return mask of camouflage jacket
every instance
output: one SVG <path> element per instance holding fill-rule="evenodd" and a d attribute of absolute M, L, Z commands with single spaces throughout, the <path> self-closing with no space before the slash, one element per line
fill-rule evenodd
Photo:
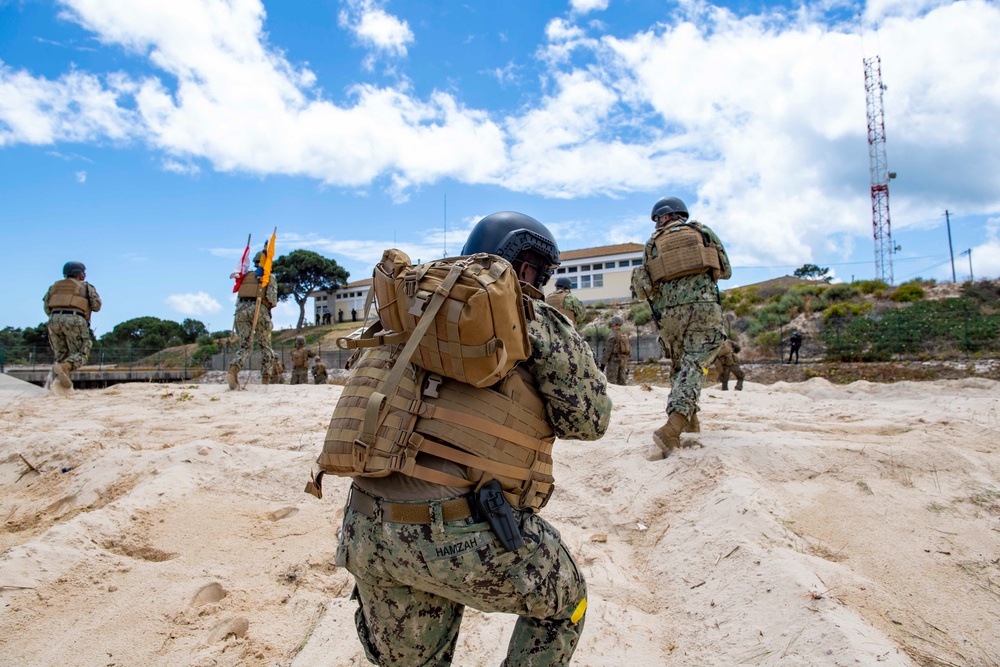
<path fill-rule="evenodd" d="M 633 270 L 632 281 L 632 289 L 636 296 L 648 300 L 654 311 L 661 312 L 664 308 L 686 304 L 703 302 L 720 303 L 720 297 L 717 283 L 710 272 L 682 277 L 666 281 L 657 287 L 653 286 L 645 267 L 645 263 L 659 254 L 654 242 L 655 234 L 647 242 L 644 250 L 644 265 Z M 731 264 L 720 239 L 710 228 L 696 221 L 686 223 L 695 227 L 710 237 L 718 246 L 721 273 L 719 278 L 723 280 L 731 278 L 732 273 Z"/>
<path fill-rule="evenodd" d="M 598 368 L 589 347 L 572 326 L 555 308 L 540 300 L 534 300 L 533 305 L 535 318 L 528 322 L 528 333 L 532 351 L 529 359 L 522 362 L 535 378 L 540 393 L 546 403 L 546 414 L 556 436 L 564 439 L 595 440 L 603 436 L 608 426 L 612 405 L 607 393 L 606 380 Z"/>

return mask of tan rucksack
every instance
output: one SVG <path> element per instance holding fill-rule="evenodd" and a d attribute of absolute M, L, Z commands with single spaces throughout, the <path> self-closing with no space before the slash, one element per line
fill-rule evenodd
<path fill-rule="evenodd" d="M 434 261 L 414 266 L 404 251 L 389 249 L 375 268 L 366 314 L 374 298 L 379 320 L 377 326 L 369 327 L 358 337 L 338 338 L 337 345 L 344 349 L 403 343 L 412 348 L 412 362 L 425 369 L 477 387 L 489 386 L 499 381 L 520 361 L 527 359 L 530 353 L 526 312 L 529 303 L 523 297 L 517 276 L 509 262 L 497 256 L 484 253 Z"/>

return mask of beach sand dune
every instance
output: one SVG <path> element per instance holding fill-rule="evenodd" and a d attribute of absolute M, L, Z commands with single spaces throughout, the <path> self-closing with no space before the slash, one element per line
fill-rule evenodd
<path fill-rule="evenodd" d="M 542 514 L 559 529 L 588 579 L 590 607 L 574 665 L 983 666 L 1000 666 L 1000 383 L 979 379 L 913 383 L 836 385 L 816 379 L 794 384 L 747 384 L 744 392 L 703 391 L 702 433 L 684 436 L 689 447 L 653 463 L 650 433 L 663 422 L 667 388 L 610 387 L 615 406 L 608 435 L 596 443 L 556 442 L 556 492 Z M 250 384 L 246 391 L 230 392 L 221 384 L 132 384 L 59 395 L 11 391 L 0 392 L 0 665 L 335 666 L 368 664 L 355 634 L 351 576 L 332 564 L 348 481 L 327 477 L 323 501 L 302 492 L 341 387 Z M 469 610 L 465 614 L 455 665 L 499 665 L 515 619 Z"/>

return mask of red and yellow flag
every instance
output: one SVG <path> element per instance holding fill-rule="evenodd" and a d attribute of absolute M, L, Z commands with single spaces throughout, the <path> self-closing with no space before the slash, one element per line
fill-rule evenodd
<path fill-rule="evenodd" d="M 238 292 L 245 277 L 249 270 L 249 266 L 250 236 L 248 234 L 248 241 L 239 264 L 234 272 L 229 276 L 235 280 L 235 284 L 233 290 L 234 294 Z"/>
<path fill-rule="evenodd" d="M 260 282 L 260 287 L 266 287 L 269 283 L 272 271 L 272 266 L 275 255 L 276 231 L 276 226 L 269 241 L 266 244 L 263 253 L 261 264 L 260 264 L 263 269 L 263 275 Z"/>

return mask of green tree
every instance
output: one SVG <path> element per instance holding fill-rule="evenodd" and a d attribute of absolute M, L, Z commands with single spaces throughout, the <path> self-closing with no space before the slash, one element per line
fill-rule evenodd
<path fill-rule="evenodd" d="M 793 276 L 813 280 L 820 280 L 828 283 L 832 278 L 829 274 L 829 268 L 822 268 L 814 264 L 808 264 L 808 263 L 795 270 Z"/>
<path fill-rule="evenodd" d="M 109 332 L 101 335 L 101 344 L 127 346 L 148 351 L 157 351 L 165 348 L 171 339 L 184 339 L 185 331 L 181 324 L 170 320 L 163 320 L 150 316 L 145 316 L 128 320 L 117 325 Z"/>
<path fill-rule="evenodd" d="M 273 265 L 273 273 L 278 282 L 279 300 L 283 301 L 292 297 L 300 307 L 300 315 L 296 328 L 301 329 L 305 319 L 305 308 L 308 297 L 314 291 L 333 292 L 336 288 L 346 285 L 349 273 L 334 261 L 309 250 L 298 249 L 276 259 Z"/>
<path fill-rule="evenodd" d="M 190 343 L 195 342 L 199 336 L 209 333 L 205 324 L 200 321 L 188 318 L 181 321 L 181 326 L 184 332 L 184 342 Z"/>

